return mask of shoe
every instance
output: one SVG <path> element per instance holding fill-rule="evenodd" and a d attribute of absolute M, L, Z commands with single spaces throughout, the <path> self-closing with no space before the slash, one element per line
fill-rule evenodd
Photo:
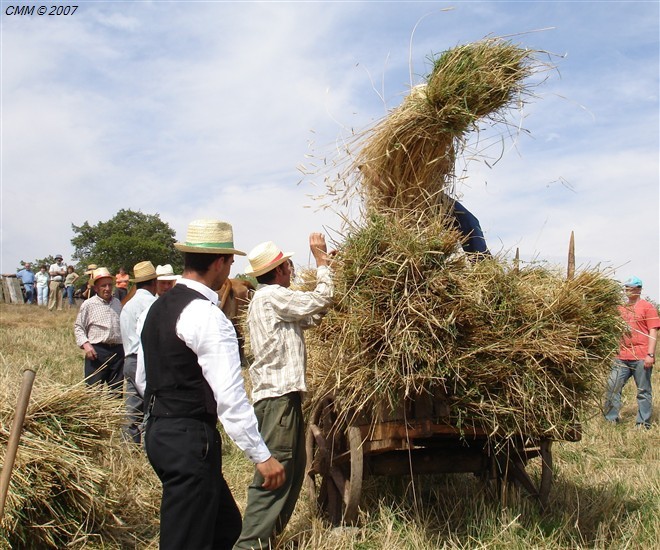
<path fill-rule="evenodd" d="M 637 423 L 635 427 L 638 429 L 642 429 L 643 428 L 649 430 L 651 429 L 651 425 L 646 423 Z"/>

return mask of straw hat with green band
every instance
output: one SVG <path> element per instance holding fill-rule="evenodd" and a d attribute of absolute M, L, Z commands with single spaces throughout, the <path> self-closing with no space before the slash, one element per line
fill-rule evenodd
<path fill-rule="evenodd" d="M 232 254 L 244 256 L 247 254 L 234 248 L 232 225 L 228 223 L 218 220 L 202 219 L 193 221 L 189 224 L 185 242 L 178 242 L 174 245 L 177 250 L 184 252 L 218 254 Z"/>

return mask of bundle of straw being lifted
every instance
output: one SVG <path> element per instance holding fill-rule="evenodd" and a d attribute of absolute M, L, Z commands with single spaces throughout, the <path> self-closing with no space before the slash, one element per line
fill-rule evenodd
<path fill-rule="evenodd" d="M 396 211 L 415 209 L 425 210 L 428 206 L 437 202 L 443 191 L 451 188 L 457 147 L 467 132 L 474 129 L 478 120 L 486 118 L 496 122 L 503 122 L 505 112 L 529 92 L 523 83 L 524 79 L 542 65 L 534 59 L 534 52 L 516 47 L 508 42 L 492 39 L 454 48 L 442 54 L 436 61 L 426 84 L 416 86 L 402 104 L 364 136 L 364 144 L 356 158 L 355 165 L 360 169 L 362 190 L 369 206 L 377 210 L 384 208 Z"/>
<path fill-rule="evenodd" d="M 478 121 L 504 122 L 505 111 L 528 93 L 524 81 L 537 67 L 533 52 L 495 39 L 450 49 L 437 59 L 426 85 L 418 87 L 387 118 L 363 135 L 362 147 L 355 158 L 360 177 L 358 183 L 367 207 L 365 218 L 347 230 L 335 264 L 336 306 L 309 340 L 312 406 L 332 394 L 342 421 L 367 418 L 374 422 L 400 408 L 404 399 L 426 394 L 444 402 L 442 421 L 457 426 L 471 423 L 503 438 L 519 435 L 569 440 L 585 404 L 596 398 L 611 357 L 615 352 L 622 328 L 616 307 L 621 299 L 618 285 L 597 270 L 585 270 L 569 281 L 558 271 L 537 265 L 519 269 L 498 256 L 470 262 L 459 250 L 463 237 L 455 231 L 446 192 L 454 180 L 454 160 L 466 133 L 476 128 Z"/>

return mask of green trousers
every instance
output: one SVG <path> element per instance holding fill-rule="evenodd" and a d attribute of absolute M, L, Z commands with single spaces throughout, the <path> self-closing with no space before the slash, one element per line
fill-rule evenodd
<path fill-rule="evenodd" d="M 261 487 L 264 481 L 263 477 L 256 471 L 253 481 L 248 490 L 247 506 L 244 514 L 242 532 L 234 547 L 235 550 L 268 549 L 277 535 L 283 531 L 294 510 L 305 475 L 306 461 L 304 423 L 300 392 L 293 392 L 280 397 L 263 399 L 254 405 L 260 432 L 271 453 L 284 467 L 286 480 L 282 487 L 274 491 L 266 490 Z"/>

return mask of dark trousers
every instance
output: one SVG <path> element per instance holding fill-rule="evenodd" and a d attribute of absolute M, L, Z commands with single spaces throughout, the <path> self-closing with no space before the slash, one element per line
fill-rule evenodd
<path fill-rule="evenodd" d="M 162 483 L 163 489 L 160 514 L 160 550 L 230 550 L 241 532 L 241 516 L 230 490 L 222 474 L 221 445 L 220 436 L 215 426 L 200 420 L 188 418 L 168 418 L 151 416 L 147 419 L 144 439 L 148 459 Z"/>
<path fill-rule="evenodd" d="M 135 380 L 137 364 L 137 354 L 128 354 L 124 360 L 124 377 L 125 381 L 124 394 L 127 419 L 126 418 L 125 434 L 128 439 L 136 443 L 141 444 L 143 412 L 143 400 L 137 389 Z"/>
<path fill-rule="evenodd" d="M 256 471 L 253 481 L 248 490 L 248 498 L 241 535 L 234 549 L 265 549 L 270 548 L 274 538 L 284 530 L 294 510 L 304 479 L 306 464 L 305 435 L 300 393 L 295 392 L 279 397 L 263 399 L 254 404 L 254 409 L 258 420 L 260 433 L 272 454 L 285 468 L 286 480 L 283 486 L 273 491 L 262 488 L 264 478 Z"/>
<path fill-rule="evenodd" d="M 84 373 L 87 385 L 92 385 L 98 383 L 106 383 L 110 389 L 117 393 L 118 398 L 122 396 L 123 382 L 124 350 L 122 345 L 91 344 L 97 353 L 97 359 L 93 360 L 85 358 Z"/>

